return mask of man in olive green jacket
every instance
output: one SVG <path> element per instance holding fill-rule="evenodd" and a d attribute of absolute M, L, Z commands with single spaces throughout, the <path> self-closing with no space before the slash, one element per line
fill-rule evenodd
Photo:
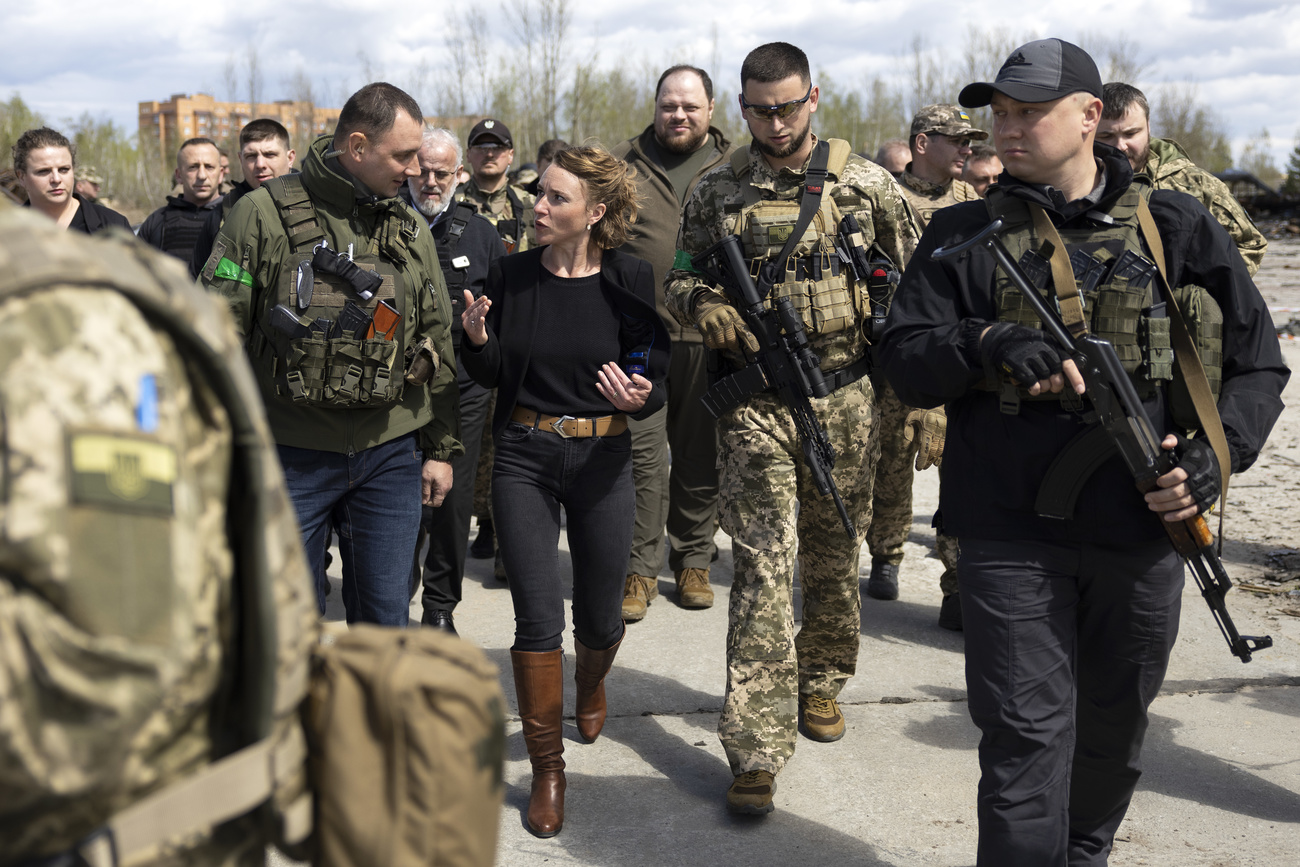
<path fill-rule="evenodd" d="M 417 175 L 423 116 L 416 101 L 394 86 L 376 82 L 355 93 L 343 108 L 334 137 L 322 137 L 311 145 L 300 174 L 273 179 L 240 200 L 223 226 L 200 277 L 206 287 L 228 299 L 252 362 L 316 579 L 319 608 L 324 612 L 324 562 L 331 527 L 338 529 L 343 567 L 343 597 L 349 621 L 405 625 L 410 597 L 409 576 L 423 503 L 438 506 L 452 485 L 450 457 L 461 452 L 454 353 L 450 341 L 450 304 L 428 225 L 396 195 L 408 177 Z"/>
<path fill-rule="evenodd" d="M 682 64 L 664 71 L 657 86 L 654 122 L 638 136 L 615 147 L 612 152 L 636 168 L 643 200 L 630 239 L 621 249 L 652 264 L 656 280 L 656 306 L 673 340 L 666 407 L 643 421 L 630 421 L 637 513 L 622 613 L 629 622 L 642 619 L 651 600 L 658 596 L 657 577 L 662 561 L 662 543 L 665 527 L 670 539 L 669 566 L 674 572 L 680 605 L 687 608 L 707 608 L 714 602 L 709 577 L 717 503 L 716 424 L 699 400 L 708 385 L 706 353 L 699 330 L 681 327 L 664 306 L 663 282 L 673 264 L 682 206 L 702 176 L 725 160 L 734 148 L 719 130 L 709 125 L 714 107 L 712 83 L 706 71 Z"/>

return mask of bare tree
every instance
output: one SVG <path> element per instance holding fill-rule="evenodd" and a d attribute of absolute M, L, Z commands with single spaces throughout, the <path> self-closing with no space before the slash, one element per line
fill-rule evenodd
<path fill-rule="evenodd" d="M 1217 113 L 1201 104 L 1198 87 L 1194 82 L 1164 84 L 1155 90 L 1151 104 L 1152 135 L 1175 140 L 1184 147 L 1193 161 L 1199 166 L 1211 172 L 1221 171 L 1232 166 L 1232 153 L 1222 120 Z"/>
<path fill-rule="evenodd" d="M 263 101 L 263 83 L 259 49 L 255 43 L 250 42 L 245 50 L 247 79 L 246 78 L 250 118 L 258 117 L 258 104 Z"/>
<path fill-rule="evenodd" d="M 1273 157 L 1271 136 L 1267 128 L 1262 128 L 1259 132 L 1247 142 L 1237 163 L 1240 168 L 1254 175 L 1266 184 L 1275 187 L 1279 186 L 1284 178 Z"/>

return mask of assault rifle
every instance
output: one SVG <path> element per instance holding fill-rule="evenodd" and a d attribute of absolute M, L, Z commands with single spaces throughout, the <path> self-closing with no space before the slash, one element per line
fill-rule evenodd
<path fill-rule="evenodd" d="M 999 218 L 969 240 L 933 251 L 932 257 L 938 261 L 982 245 L 989 248 L 1000 265 L 1042 321 L 1044 329 L 1070 353 L 1086 384 L 1086 393 L 1099 422 L 1116 447 L 1143 494 L 1157 488 L 1157 478 L 1175 468 L 1172 453 L 1160 447 L 1160 441 L 1144 411 L 1139 397 L 1110 342 L 1090 334 L 1073 339 L 1057 314 L 1049 308 L 1020 265 L 1012 257 L 998 236 L 1004 223 Z M 1188 565 L 1232 653 L 1244 663 L 1251 661 L 1252 653 L 1273 646 L 1270 636 L 1240 636 L 1227 610 L 1224 598 L 1233 585 L 1214 549 L 1212 534 L 1202 514 L 1182 522 L 1160 521 L 1176 549 Z M 1040 255 L 1050 259 L 1050 248 Z"/>
<path fill-rule="evenodd" d="M 730 235 L 691 259 L 695 269 L 727 292 L 734 300 L 745 323 L 760 345 L 753 363 L 717 381 L 700 400 L 715 420 L 753 395 L 772 388 L 791 413 L 814 484 L 821 495 L 832 497 L 846 532 L 852 540 L 858 536 L 831 474 L 837 457 L 833 447 L 819 423 L 809 399 L 826 397 L 830 392 L 819 365 L 821 361 L 809 345 L 802 320 L 788 297 L 777 298 L 773 309 L 763 304 L 771 286 L 767 285 L 761 293 L 744 262 L 739 236 Z"/>

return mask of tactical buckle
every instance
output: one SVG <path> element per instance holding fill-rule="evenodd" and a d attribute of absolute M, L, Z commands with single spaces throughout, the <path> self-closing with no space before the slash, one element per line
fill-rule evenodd
<path fill-rule="evenodd" d="M 566 432 L 563 428 L 564 424 L 571 421 L 576 422 L 578 418 L 568 415 L 563 415 L 551 422 L 551 429 L 562 438 L 567 439 L 575 435 Z"/>

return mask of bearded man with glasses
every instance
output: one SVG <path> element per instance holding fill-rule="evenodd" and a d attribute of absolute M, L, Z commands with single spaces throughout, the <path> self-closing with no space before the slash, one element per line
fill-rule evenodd
<path fill-rule="evenodd" d="M 856 283 L 836 251 L 836 233 L 844 215 L 857 217 L 864 251 L 874 247 L 901 269 L 918 241 L 919 229 L 895 181 L 884 169 L 850 153 L 850 144 L 839 140 L 820 141 L 810 132 L 820 93 L 812 83 L 806 54 L 795 46 L 778 42 L 755 48 L 742 64 L 740 105 L 753 138 L 751 144 L 702 178 L 686 203 L 675 262 L 665 287 L 667 308 L 682 325 L 700 328 L 707 346 L 720 351 L 730 369 L 745 368 L 759 347 L 729 295 L 695 270 L 690 259 L 732 233 L 738 235 L 751 269 L 767 266 L 763 287 L 771 289 L 766 303 L 788 297 L 801 320 L 832 393 L 809 401 L 837 456 L 832 476 L 857 533 L 848 538 L 831 497 L 819 495 L 803 457 L 803 447 L 789 411 L 771 390 L 751 394 L 719 418 L 720 526 L 732 539 L 734 571 L 729 607 L 727 692 L 718 730 L 734 776 L 727 794 L 728 808 L 738 813 L 770 813 L 776 775 L 794 752 L 798 724 L 812 741 L 830 742 L 842 738 L 846 724 L 835 699 L 855 669 L 859 646 L 858 555 L 870 517 L 873 470 L 877 456 L 867 328 L 872 318 L 865 286 Z M 803 626 L 795 636 L 791 588 L 797 554 L 803 593 Z"/>

